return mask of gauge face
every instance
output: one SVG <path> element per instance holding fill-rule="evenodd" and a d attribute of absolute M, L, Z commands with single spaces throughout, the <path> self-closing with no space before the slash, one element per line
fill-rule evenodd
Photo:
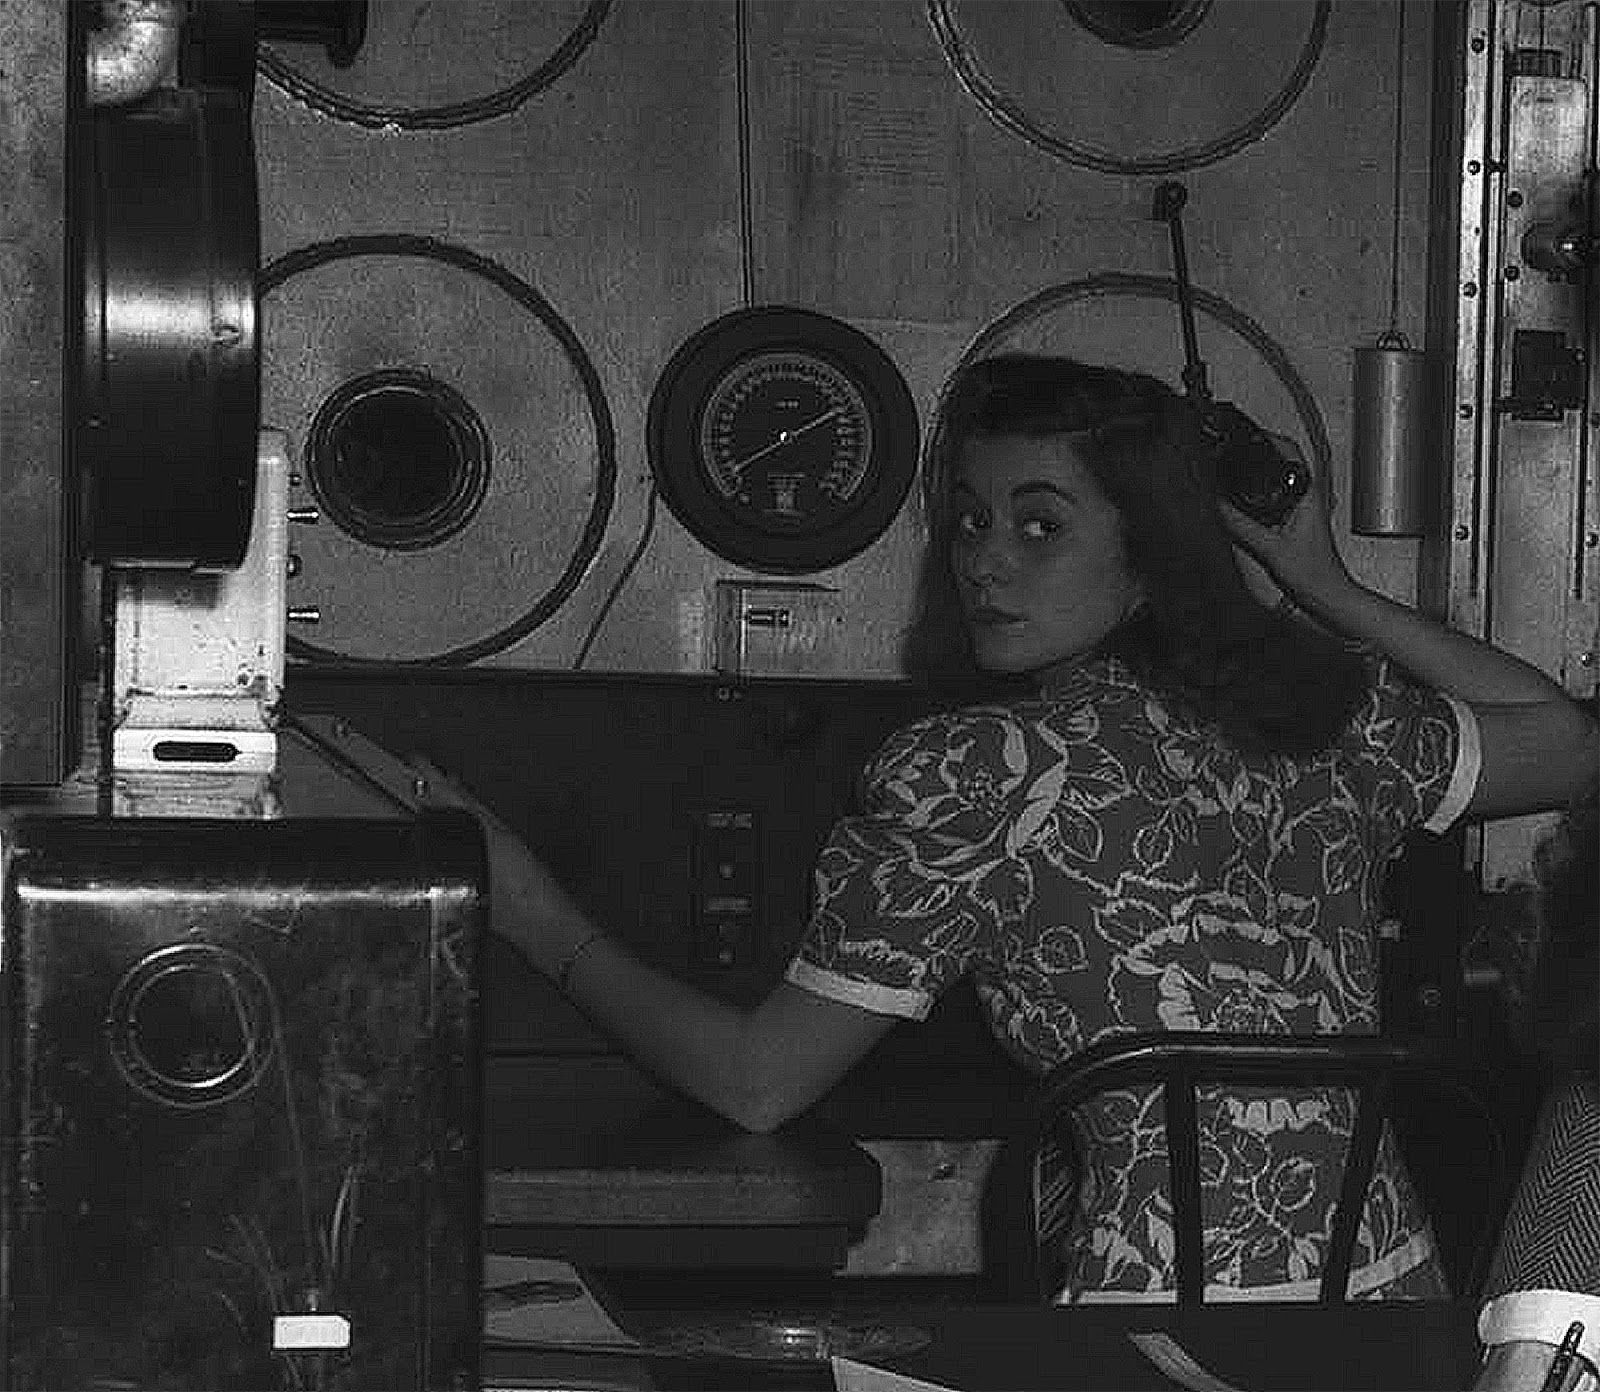
<path fill-rule="evenodd" d="M 859 388 L 844 371 L 811 354 L 791 351 L 759 354 L 729 370 L 710 395 L 700 416 L 699 451 L 710 483 L 735 515 L 755 526 L 786 532 L 820 533 L 837 524 L 869 480 L 874 438 L 870 409 Z"/>
<path fill-rule="evenodd" d="M 838 319 L 792 308 L 768 307 L 734 312 L 701 329 L 678 350 L 658 383 L 649 408 L 650 458 L 666 503 L 697 538 L 721 556 L 757 570 L 796 574 L 836 564 L 868 546 L 892 521 L 914 476 L 918 433 L 916 411 L 902 377 L 878 345 Z"/>

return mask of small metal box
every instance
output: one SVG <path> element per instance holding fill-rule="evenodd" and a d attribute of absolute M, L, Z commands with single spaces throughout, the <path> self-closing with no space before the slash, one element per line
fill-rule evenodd
<path fill-rule="evenodd" d="M 419 817 L 259 820 L 21 816 L 0 824 L 5 870 L 0 964 L 5 1082 L 0 1238 L 3 1243 L 3 1386 L 9 1389 L 464 1389 L 478 1386 L 481 1196 L 477 948 L 485 884 L 481 833 L 460 813 Z"/>

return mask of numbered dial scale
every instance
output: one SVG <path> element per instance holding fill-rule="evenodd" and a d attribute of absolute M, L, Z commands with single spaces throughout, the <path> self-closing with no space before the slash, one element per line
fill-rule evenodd
<path fill-rule="evenodd" d="M 858 553 L 884 532 L 896 514 L 915 474 L 919 438 L 915 407 L 904 379 L 886 354 L 859 330 L 831 317 L 786 306 L 738 310 L 705 326 L 679 347 L 656 385 L 649 407 L 648 449 L 662 495 L 676 517 L 705 545 L 728 561 L 765 572 L 796 573 L 825 569 Z"/>

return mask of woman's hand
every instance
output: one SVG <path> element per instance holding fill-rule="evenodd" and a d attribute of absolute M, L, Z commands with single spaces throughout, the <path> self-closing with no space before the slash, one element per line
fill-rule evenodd
<path fill-rule="evenodd" d="M 1218 505 L 1223 522 L 1234 539 L 1268 571 L 1275 582 L 1301 607 L 1316 613 L 1324 601 L 1352 582 L 1334 543 L 1329 516 L 1331 502 L 1325 481 L 1307 466 L 1312 478 L 1309 489 L 1279 527 L 1265 526 L 1220 499 Z M 1275 434 L 1271 437 L 1280 450 L 1291 457 L 1306 462 L 1295 441 L 1289 437 Z"/>
<path fill-rule="evenodd" d="M 411 759 L 426 789 L 420 796 L 425 805 L 463 809 L 477 818 L 484 832 L 490 875 L 490 928 L 513 943 L 543 975 L 553 976 L 574 946 L 594 930 L 545 865 L 535 857 L 521 837 L 462 784 L 425 760 Z"/>

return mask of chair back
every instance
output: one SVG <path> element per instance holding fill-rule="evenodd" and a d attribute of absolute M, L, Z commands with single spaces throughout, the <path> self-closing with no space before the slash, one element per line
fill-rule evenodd
<path fill-rule="evenodd" d="M 1157 1031 L 1117 1035 L 1097 1042 L 1051 1072 L 1042 1082 L 1042 1124 L 1070 1146 L 1070 1114 L 1080 1105 L 1105 1091 L 1144 1084 L 1162 1087 L 1172 1193 L 1178 1304 L 1197 1305 L 1203 1300 L 1203 1237 L 1196 1088 L 1203 1083 L 1295 1088 L 1335 1086 L 1352 1089 L 1358 1097 L 1355 1124 L 1346 1154 L 1330 1244 L 1319 1285 L 1320 1302 L 1344 1301 L 1357 1232 L 1394 1086 L 1399 1080 L 1461 1075 L 1464 1066 L 1435 1041 L 1345 1035 L 1279 1036 L 1202 1031 Z"/>

